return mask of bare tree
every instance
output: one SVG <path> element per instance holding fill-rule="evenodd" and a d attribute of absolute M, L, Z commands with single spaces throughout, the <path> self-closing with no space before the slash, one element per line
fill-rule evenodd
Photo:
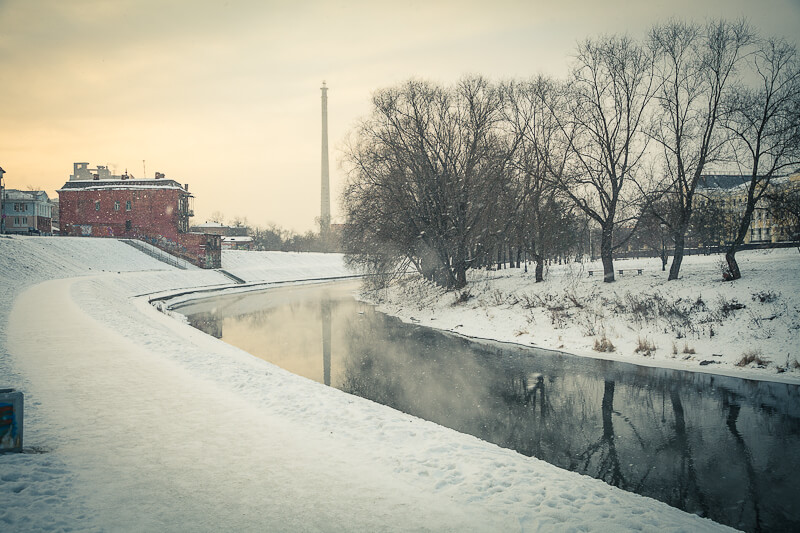
<path fill-rule="evenodd" d="M 258 250 L 266 250 L 275 251 L 284 250 L 285 242 L 291 238 L 290 232 L 275 224 L 269 224 L 266 228 L 255 226 L 251 231 L 254 244 Z"/>
<path fill-rule="evenodd" d="M 718 124 L 723 98 L 738 64 L 742 58 L 744 47 L 752 42 L 752 31 L 744 21 L 733 23 L 723 21 L 711 22 L 704 27 L 671 20 L 667 25 L 654 27 L 650 33 L 650 42 L 657 55 L 656 74 L 658 85 L 656 100 L 659 104 L 651 134 L 663 149 L 663 164 L 668 186 L 663 204 L 669 209 L 660 214 L 661 221 L 669 227 L 675 245 L 668 280 L 678 279 L 684 252 L 686 235 L 691 223 L 695 207 L 695 194 L 705 167 L 720 160 L 726 139 L 719 131 Z"/>
<path fill-rule="evenodd" d="M 537 282 L 543 281 L 544 261 L 564 252 L 565 234 L 570 223 L 570 208 L 563 202 L 554 177 L 563 175 L 568 151 L 565 144 L 559 140 L 559 125 L 547 106 L 551 92 L 559 90 L 557 84 L 548 78 L 540 77 L 528 82 L 512 82 L 504 85 L 506 119 L 513 132 L 511 136 L 518 144 L 512 160 L 513 208 L 518 214 L 515 218 L 515 229 L 522 247 L 529 253 L 536 264 L 535 277 Z"/>
<path fill-rule="evenodd" d="M 795 47 L 783 40 L 769 39 L 760 44 L 751 58 L 752 72 L 757 84 L 752 87 L 742 86 L 736 90 L 725 104 L 725 128 L 732 133 L 732 143 L 736 159 L 745 176 L 749 176 L 745 206 L 735 237 L 726 252 L 727 273 L 726 278 L 738 279 L 742 276 L 734 254 L 744 241 L 748 231 L 756 205 L 767 192 L 773 179 L 800 164 L 800 65 Z"/>
<path fill-rule="evenodd" d="M 225 218 L 223 213 L 217 210 L 211 213 L 210 218 L 210 222 L 215 222 L 220 224 L 224 224 L 224 220 Z"/>
<path fill-rule="evenodd" d="M 497 208 L 497 201 L 510 156 L 505 143 L 501 142 L 495 128 L 500 116 L 501 99 L 499 91 L 482 78 L 465 78 L 450 90 L 426 82 L 410 81 L 398 87 L 379 91 L 373 96 L 373 112 L 355 131 L 347 153 L 350 172 L 343 199 L 347 222 L 343 245 L 353 260 L 374 269 L 387 269 L 410 262 L 425 276 L 448 288 L 459 288 L 465 285 L 470 251 L 482 236 L 482 222 L 491 217 L 490 211 Z"/>
<path fill-rule="evenodd" d="M 636 216 L 629 201 L 636 195 L 631 190 L 647 149 L 647 137 L 644 131 L 646 113 L 653 94 L 653 56 L 626 36 L 612 36 L 584 42 L 578 46 L 577 62 L 564 92 L 548 94 L 547 106 L 557 120 L 562 138 L 570 152 L 563 172 L 556 168 L 550 169 L 559 187 L 584 213 L 599 225 L 601 232 L 601 255 L 605 282 L 614 282 L 613 252 L 621 243 L 614 243 L 614 231 L 622 224 L 632 223 Z"/>

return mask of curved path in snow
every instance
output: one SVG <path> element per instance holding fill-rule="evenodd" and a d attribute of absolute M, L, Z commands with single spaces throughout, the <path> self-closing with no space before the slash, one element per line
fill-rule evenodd
<path fill-rule="evenodd" d="M 18 296 L 8 322 L 8 348 L 18 372 L 29 381 L 26 446 L 40 445 L 50 451 L 10 465 L 3 480 L 28 480 L 0 520 L 19 532 L 44 528 L 121 531 L 621 531 L 718 531 L 726 528 L 649 499 L 615 489 L 599 481 L 568 472 L 284 372 L 158 313 L 142 300 L 133 300 L 110 281 L 126 274 L 55 280 L 35 285 Z M 36 461 L 50 461 L 59 466 L 32 477 Z M 31 514 L 51 505 L 55 508 L 45 525 Z"/>

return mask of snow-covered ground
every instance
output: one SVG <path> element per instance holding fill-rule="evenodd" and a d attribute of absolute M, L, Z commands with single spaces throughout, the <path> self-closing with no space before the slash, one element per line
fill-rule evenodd
<path fill-rule="evenodd" d="M 414 276 L 396 283 L 386 290 L 363 293 L 363 298 L 378 305 L 379 310 L 411 322 L 466 335 L 546 348 L 589 357 L 618 360 L 643 365 L 673 368 L 800 384 L 800 254 L 794 247 L 775 250 L 743 251 L 736 255 L 744 277 L 731 283 L 722 281 L 719 255 L 685 257 L 680 278 L 667 283 L 659 258 L 615 260 L 615 270 L 624 270 L 614 283 L 603 283 L 601 263 L 550 265 L 544 282 L 535 283 L 534 272 L 515 269 L 470 272 L 469 286 L 463 291 L 449 293 Z"/>
<path fill-rule="evenodd" d="M 0 237 L 0 384 L 24 391 L 26 400 L 25 443 L 28 453 L 0 455 L 0 531 L 624 531 L 715 531 L 728 529 L 710 521 L 507 450 L 291 374 L 198 331 L 157 311 L 144 295 L 194 288 L 230 285 L 230 279 L 217 271 L 175 270 L 117 241 L 105 239 Z M 222 267 L 250 283 L 347 276 L 338 255 L 225 252 Z"/>

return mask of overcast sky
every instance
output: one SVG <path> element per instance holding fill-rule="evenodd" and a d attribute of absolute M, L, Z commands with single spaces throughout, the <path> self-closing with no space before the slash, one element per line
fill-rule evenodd
<path fill-rule="evenodd" d="M 494 80 L 529 77 L 542 72 L 562 77 L 577 40 L 605 33 L 626 33 L 639 38 L 653 24 L 674 17 L 701 22 L 712 17 L 747 17 L 762 33 L 797 40 L 800 33 L 800 0 L 546 1 L 381 1 L 39 0 L 0 0 L 0 162 L 9 188 L 42 188 L 52 195 L 68 178 L 74 161 L 110 166 L 114 172 L 152 178 L 156 171 L 188 185 L 196 198 L 194 223 L 203 222 L 216 210 L 228 218 L 246 217 L 252 225 L 275 223 L 299 232 L 312 229 L 319 214 L 320 162 L 320 86 L 324 79 L 329 87 L 329 127 L 333 213 L 335 221 L 344 177 L 339 165 L 342 141 L 357 119 L 368 112 L 372 92 L 416 76 L 449 85 L 464 74 L 482 74 Z"/>

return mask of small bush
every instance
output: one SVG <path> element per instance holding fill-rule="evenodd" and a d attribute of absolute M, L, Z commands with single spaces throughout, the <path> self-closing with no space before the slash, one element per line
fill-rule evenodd
<path fill-rule="evenodd" d="M 757 301 L 761 303 L 771 303 L 778 299 L 778 294 L 771 291 L 760 291 L 762 292 L 752 294 L 752 299 L 754 302 Z"/>
<path fill-rule="evenodd" d="M 575 308 L 582 309 L 584 306 L 577 297 L 574 293 L 566 293 L 565 295 L 566 299 L 570 301 L 573 305 Z"/>
<path fill-rule="evenodd" d="M 545 306 L 545 302 L 542 297 L 538 294 L 532 294 L 522 293 L 519 297 L 521 304 L 524 308 L 529 309 Z"/>
<path fill-rule="evenodd" d="M 656 347 L 654 343 L 645 338 L 638 337 L 637 342 L 637 346 L 634 351 L 636 353 L 640 353 L 645 356 L 651 356 L 656 351 Z"/>
<path fill-rule="evenodd" d="M 694 348 L 689 347 L 688 343 L 685 342 L 684 345 L 684 349 L 683 347 L 682 353 L 687 354 L 695 354 L 696 352 Z"/>
<path fill-rule="evenodd" d="M 594 350 L 600 352 L 614 352 L 616 349 L 609 339 L 604 335 L 600 339 L 596 339 L 594 345 Z"/>
<path fill-rule="evenodd" d="M 551 323 L 556 329 L 561 329 L 565 328 L 568 322 L 571 317 L 570 313 L 567 312 L 563 306 L 551 306 L 547 308 L 550 313 Z"/>
<path fill-rule="evenodd" d="M 505 299 L 504 295 L 501 290 L 497 289 L 493 290 L 490 296 L 491 296 L 494 305 L 497 306 L 503 305 L 505 303 Z"/>
<path fill-rule="evenodd" d="M 697 299 L 692 305 L 690 309 L 690 311 L 695 312 L 699 312 L 706 311 L 707 307 L 704 301 L 703 300 L 701 294 Z"/>
<path fill-rule="evenodd" d="M 741 358 L 735 365 L 741 367 L 748 366 L 754 364 L 759 367 L 765 367 L 769 365 L 770 361 L 762 356 L 762 352 L 759 350 L 748 350 L 742 354 Z"/>
<path fill-rule="evenodd" d="M 465 303 L 474 297 L 468 289 L 463 291 L 456 293 L 454 305 Z"/>
<path fill-rule="evenodd" d="M 719 311 L 720 318 L 726 318 L 730 316 L 734 311 L 744 309 L 746 306 L 735 299 L 727 300 L 724 297 L 720 296 L 719 301 L 720 306 Z"/>

